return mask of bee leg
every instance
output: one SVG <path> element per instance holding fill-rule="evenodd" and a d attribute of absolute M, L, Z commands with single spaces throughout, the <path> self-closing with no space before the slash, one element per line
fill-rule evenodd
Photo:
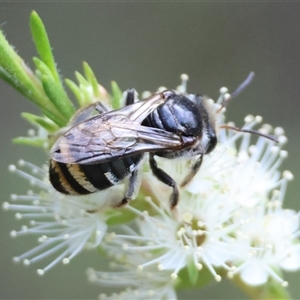
<path fill-rule="evenodd" d="M 149 162 L 151 169 L 153 173 L 157 178 L 157 179 L 161 181 L 167 185 L 173 188 L 173 190 L 169 202 L 170 200 L 170 205 L 172 211 L 176 206 L 178 202 L 179 198 L 179 193 L 177 185 L 174 179 L 173 179 L 165 172 L 161 169 L 157 167 L 157 164 L 152 154 L 150 154 L 149 157 Z"/>
<path fill-rule="evenodd" d="M 132 89 L 129 89 L 126 91 L 127 93 L 125 100 L 125 105 L 127 106 L 132 104 L 135 103 L 136 93 L 135 89 L 131 88 Z"/>
<path fill-rule="evenodd" d="M 203 160 L 203 154 L 201 154 L 195 163 L 192 167 L 190 171 L 184 179 L 180 185 L 180 187 L 183 187 L 187 185 L 193 178 L 196 175 L 200 168 Z"/>
<path fill-rule="evenodd" d="M 124 197 L 121 202 L 116 205 L 115 207 L 121 207 L 125 205 L 131 201 L 134 197 L 139 186 L 138 181 L 138 170 L 136 170 L 132 172 L 129 178 L 129 181 L 127 189 Z"/>

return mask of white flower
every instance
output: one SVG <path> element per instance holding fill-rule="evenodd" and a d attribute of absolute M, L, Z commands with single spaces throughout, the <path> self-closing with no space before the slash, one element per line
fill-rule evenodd
<path fill-rule="evenodd" d="M 281 278 L 281 270 L 290 271 L 295 271 L 300 269 L 299 219 L 299 213 L 288 209 L 282 209 L 281 204 L 278 200 L 272 199 L 265 208 L 257 207 L 241 227 L 236 241 L 244 244 L 252 245 L 253 249 L 249 253 L 249 259 L 241 261 L 239 260 L 234 263 L 238 266 L 231 274 L 232 275 L 239 273 L 242 280 L 248 284 L 253 286 L 266 284 L 270 276 L 285 287 L 288 283 Z"/>
<path fill-rule="evenodd" d="M 211 228 L 205 228 L 205 223 L 199 220 L 193 219 L 192 212 L 186 212 L 182 215 L 183 221 L 176 220 L 173 215 L 169 213 L 162 208 L 157 206 L 148 198 L 154 215 L 150 216 L 147 212 L 142 213 L 132 208 L 140 217 L 134 222 L 138 230 L 136 231 L 131 230 L 127 227 L 123 226 L 124 234 L 115 234 L 112 239 L 103 243 L 104 248 L 111 252 L 112 248 L 117 249 L 121 248 L 132 253 L 143 253 L 143 258 L 139 263 L 138 269 L 144 269 L 156 267 L 156 272 L 167 270 L 173 279 L 176 279 L 178 272 L 192 262 L 198 270 L 201 270 L 204 264 L 213 274 L 218 282 L 221 279 L 212 266 L 223 267 L 229 271 L 230 269 L 225 263 L 228 258 L 233 252 L 230 242 L 226 243 L 226 239 L 230 239 L 228 228 L 221 229 L 220 225 L 223 221 L 224 215 L 213 219 L 209 225 Z"/>
<path fill-rule="evenodd" d="M 200 271 L 205 266 L 218 282 L 222 279 L 217 270 L 225 270 L 231 276 L 239 274 L 245 283 L 251 285 L 264 284 L 270 276 L 286 287 L 287 283 L 275 271 L 300 268 L 300 259 L 296 263 L 292 263 L 299 258 L 299 225 L 298 214 L 281 209 L 288 180 L 292 179 L 291 173 L 287 171 L 280 175 L 278 168 L 287 153 L 280 148 L 286 141 L 282 128 L 276 128 L 274 132 L 279 144 L 262 136 L 258 136 L 256 144 L 251 143 L 252 136 L 247 133 L 239 133 L 221 128 L 222 124 L 216 123 L 220 128 L 218 145 L 212 153 L 205 156 L 200 170 L 190 184 L 180 190 L 180 200 L 175 216 L 168 211 L 170 188 L 157 180 L 150 171 L 144 175 L 142 185 L 152 196 L 148 200 L 150 206 L 148 211 L 141 212 L 131 207 L 138 217 L 133 225 L 136 231 L 122 225 L 123 232 L 116 233 L 110 241 L 103 243 L 108 252 L 122 248 L 133 253 L 143 253 L 145 258 L 139 263 L 139 268 L 143 269 L 156 266 L 157 271 L 166 270 L 170 272 L 172 278 L 176 278 L 180 270 L 192 264 Z M 187 173 L 191 160 L 182 159 L 177 161 L 157 157 L 158 165 L 180 183 Z M 263 118 L 248 116 L 245 120 L 246 124 L 243 129 L 252 130 Z M 259 131 L 263 134 L 272 134 L 272 128 L 268 125 L 263 125 Z M 218 110 L 219 106 L 212 103 L 213 109 Z M 217 122 L 223 121 L 223 117 L 221 113 Z M 272 210 L 272 205 L 277 207 Z"/>
<path fill-rule="evenodd" d="M 90 281 L 107 286 L 113 286 L 126 289 L 110 296 L 100 295 L 100 299 L 176 299 L 175 286 L 188 272 L 191 283 L 201 281 L 201 274 L 209 272 L 218 282 L 223 274 L 227 272 L 229 278 L 239 277 L 246 285 L 255 286 L 266 284 L 270 277 L 283 286 L 288 286 L 280 271 L 295 271 L 300 269 L 299 214 L 292 210 L 282 209 L 287 183 L 293 176 L 289 171 L 279 172 L 278 168 L 287 154 L 282 148 L 286 141 L 283 129 L 264 124 L 258 131 L 258 135 L 251 134 L 262 120 L 261 117 L 246 116 L 242 132 L 232 123 L 224 124 L 224 115 L 225 109 L 222 104 L 230 97 L 226 88 L 222 88 L 220 98 L 216 103 L 211 99 L 206 99 L 210 112 L 215 116 L 218 144 L 210 154 L 204 156 L 200 170 L 185 187 L 180 187 L 180 183 L 185 179 L 196 158 L 184 158 L 173 160 L 157 157 L 158 166 L 173 177 L 179 186 L 180 200 L 175 210 L 170 212 L 169 203 L 171 188 L 157 180 L 146 162 L 143 167 L 141 191 L 137 197 L 139 202 L 132 202 L 122 216 L 127 216 L 111 223 L 109 217 L 119 214 L 123 209 L 115 213 L 107 209 L 122 197 L 123 185 L 118 185 L 97 194 L 79 197 L 63 196 L 51 187 L 46 177 L 46 171 L 22 161 L 20 165 L 29 167 L 34 175 L 30 175 L 11 165 L 10 170 L 24 177 L 41 190 L 37 193 L 30 192 L 24 196 L 13 195 L 11 199 L 19 204 L 4 203 L 3 208 L 17 211 L 17 219 L 30 219 L 30 227 L 25 226 L 19 231 L 12 231 L 11 236 L 34 234 L 39 236 L 39 245 L 16 258 L 15 261 L 23 260 L 25 264 L 33 263 L 51 255 L 55 256 L 52 262 L 37 273 L 42 274 L 60 261 L 66 263 L 86 247 L 93 248 L 100 246 L 103 253 L 114 262 L 113 267 L 118 269 L 111 272 L 97 271 L 90 268 L 88 273 Z M 185 94 L 188 76 L 182 74 L 182 84 L 176 89 Z"/>
<path fill-rule="evenodd" d="M 3 208 L 9 210 L 17 211 L 16 215 L 16 219 L 29 221 L 29 226 L 23 225 L 19 231 L 12 230 L 11 235 L 13 237 L 34 234 L 38 236 L 39 245 L 25 253 L 13 259 L 17 262 L 22 261 L 27 265 L 38 261 L 52 255 L 53 259 L 51 263 L 37 272 L 41 275 L 59 262 L 66 264 L 75 256 L 85 248 L 96 248 L 100 243 L 107 230 L 107 226 L 106 221 L 108 217 L 104 213 L 105 208 L 110 205 L 110 201 L 114 201 L 114 198 L 120 197 L 120 186 L 115 188 L 113 193 L 106 191 L 102 192 L 101 194 L 77 197 L 65 196 L 57 192 L 48 181 L 46 168 L 40 168 L 21 160 L 19 163 L 22 167 L 28 167 L 32 174 L 30 174 L 18 169 L 13 165 L 9 166 L 10 171 L 16 173 L 29 181 L 31 185 L 39 189 L 37 193 L 29 191 L 27 195 L 11 195 L 12 203 L 4 202 Z"/>

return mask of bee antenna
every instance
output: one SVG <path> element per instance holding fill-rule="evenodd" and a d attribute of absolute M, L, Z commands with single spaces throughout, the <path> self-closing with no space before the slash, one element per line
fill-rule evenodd
<path fill-rule="evenodd" d="M 239 132 L 243 132 L 247 133 L 254 134 L 261 136 L 277 143 L 279 143 L 278 139 L 275 136 L 262 133 L 256 130 L 246 129 L 236 127 L 224 124 L 225 125 L 221 125 L 220 128 L 230 129 Z"/>
<path fill-rule="evenodd" d="M 255 75 L 255 74 L 252 70 L 248 76 L 237 88 L 231 95 L 231 99 L 236 97 L 251 83 Z"/>
<path fill-rule="evenodd" d="M 253 79 L 255 74 L 254 72 L 250 72 L 250 74 L 248 76 L 237 88 L 229 97 L 224 97 L 224 99 L 222 103 L 221 104 L 221 108 L 217 111 L 219 112 L 225 107 L 228 105 L 229 101 L 236 97 L 251 83 Z"/>

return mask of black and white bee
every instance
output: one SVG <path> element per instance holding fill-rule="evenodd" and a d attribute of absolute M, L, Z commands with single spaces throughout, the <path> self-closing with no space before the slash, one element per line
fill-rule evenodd
<path fill-rule="evenodd" d="M 217 144 L 215 117 L 208 107 L 204 96 L 182 94 L 172 90 L 166 90 L 152 95 L 148 98 L 138 102 L 134 102 L 135 91 L 132 89 L 127 91 L 126 106 L 120 109 L 109 111 L 104 105 L 99 102 L 80 111 L 73 119 L 68 130 L 56 141 L 51 150 L 51 156 L 49 172 L 51 182 L 54 188 L 63 194 L 78 195 L 84 195 L 106 189 L 121 182 L 129 176 L 129 183 L 123 198 L 117 206 L 122 206 L 129 202 L 134 196 L 136 191 L 139 166 L 145 153 L 149 153 L 149 164 L 154 175 L 161 181 L 172 188 L 170 203 L 171 210 L 175 208 L 179 199 L 178 186 L 174 179 L 157 165 L 155 156 L 171 159 L 184 156 L 189 157 L 199 156 L 181 184 L 183 186 L 190 182 L 201 166 L 203 156 L 211 152 Z M 229 128 L 240 131 L 253 132 L 233 127 Z M 90 117 L 91 113 L 96 110 L 99 114 Z"/>
<path fill-rule="evenodd" d="M 181 156 L 200 156 L 185 180 L 184 185 L 188 183 L 196 173 L 201 164 L 203 155 L 213 150 L 217 142 L 215 126 L 201 96 L 192 95 L 188 96 L 169 90 L 154 94 L 145 100 L 134 103 L 135 90 L 127 90 L 126 107 L 108 112 L 104 104 L 98 103 L 79 112 L 72 121 L 71 127 L 56 141 L 51 150 L 50 171 L 50 180 L 55 189 L 64 194 L 77 195 L 89 194 L 106 189 L 129 177 L 129 183 L 123 199 L 118 206 L 124 205 L 131 200 L 135 192 L 139 165 L 145 153 L 149 151 L 149 161 L 152 172 L 160 180 L 173 188 L 170 200 L 170 205 L 172 209 L 176 206 L 179 198 L 177 183 L 164 171 L 157 166 L 154 155 L 172 159 Z M 100 114 L 87 118 L 94 109 Z"/>

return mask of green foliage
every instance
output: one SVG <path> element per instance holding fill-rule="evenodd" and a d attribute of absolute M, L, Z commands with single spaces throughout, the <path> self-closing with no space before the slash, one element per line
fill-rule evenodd
<path fill-rule="evenodd" d="M 112 94 L 112 108 L 115 109 L 120 107 L 121 105 L 120 101 L 121 101 L 123 94 L 121 90 L 115 81 L 113 81 L 111 82 Z"/>
<path fill-rule="evenodd" d="M 53 137 L 53 133 L 66 126 L 74 114 L 76 110 L 65 89 L 56 67 L 49 39 L 44 25 L 41 19 L 34 10 L 30 17 L 30 26 L 32 35 L 39 57 L 33 57 L 33 61 L 36 69 L 32 71 L 5 38 L 4 34 L 0 30 L 0 77 L 24 96 L 40 108 L 42 116 L 38 116 L 26 113 L 21 114 L 27 121 L 36 126 L 39 132 L 39 127 L 45 130 Z M 74 95 L 79 107 L 83 107 L 97 101 L 104 101 L 108 107 L 119 108 L 121 104 L 122 92 L 114 81 L 112 87 L 113 96 L 110 96 L 103 87 L 99 84 L 93 71 L 85 61 L 83 65 L 84 76 L 77 72 L 75 74 L 78 84 L 69 79 L 65 79 L 65 83 Z M 43 147 L 48 143 L 46 134 L 44 137 L 20 137 L 13 140 L 14 143 Z"/>
<path fill-rule="evenodd" d="M 23 114 L 22 112 L 22 117 L 28 121 L 28 122 L 37 127 L 41 126 L 43 128 L 48 132 L 51 133 L 55 133 L 59 128 L 55 123 L 51 122 L 48 118 L 37 116 L 33 114 L 24 112 Z"/>

